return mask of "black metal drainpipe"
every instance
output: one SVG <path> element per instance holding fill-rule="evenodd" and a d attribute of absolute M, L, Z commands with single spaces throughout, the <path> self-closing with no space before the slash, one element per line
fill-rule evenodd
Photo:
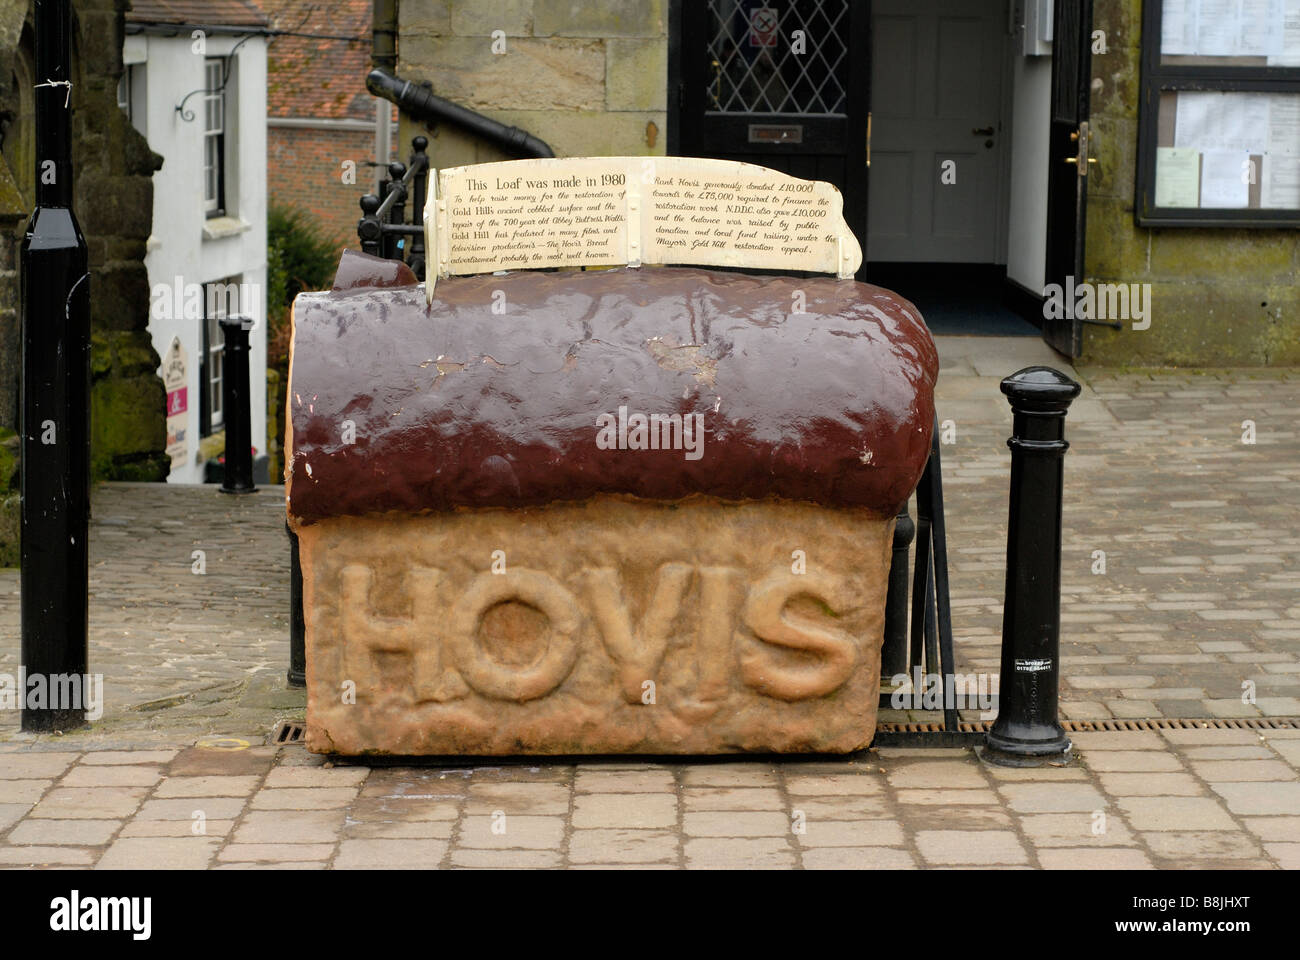
<path fill-rule="evenodd" d="M 556 156 L 551 147 L 545 142 L 524 130 L 507 125 L 435 95 L 427 88 L 397 76 L 398 0 L 373 0 L 372 17 L 372 69 L 366 78 L 367 89 L 374 95 L 394 103 L 407 114 L 420 120 L 446 122 L 457 126 L 513 155 L 523 158 L 548 158 Z"/>

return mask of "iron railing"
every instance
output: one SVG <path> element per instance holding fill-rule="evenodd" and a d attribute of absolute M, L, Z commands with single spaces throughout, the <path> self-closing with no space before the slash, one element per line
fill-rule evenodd
<path fill-rule="evenodd" d="M 392 162 L 387 169 L 389 179 L 380 186 L 382 196 L 367 194 L 360 199 L 362 214 L 357 230 L 363 254 L 404 261 L 422 282 L 425 278 L 425 249 L 423 215 L 426 199 L 429 160 L 427 155 L 428 139 L 421 135 L 412 139 L 413 151 L 407 164 Z M 411 200 L 411 222 L 406 222 L 407 200 Z"/>

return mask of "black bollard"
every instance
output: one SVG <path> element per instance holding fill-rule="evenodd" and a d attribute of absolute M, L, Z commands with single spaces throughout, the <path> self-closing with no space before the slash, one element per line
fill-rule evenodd
<path fill-rule="evenodd" d="M 22 295 L 21 526 L 21 679 L 19 691 L 22 730 L 36 732 L 73 729 L 84 724 L 88 659 L 88 523 L 90 504 L 90 366 L 88 249 L 71 207 L 73 193 L 70 130 L 70 64 L 71 13 L 69 0 L 36 0 L 34 16 L 35 60 L 35 205 L 20 252 Z"/>
<path fill-rule="evenodd" d="M 224 478 L 220 489 L 222 493 L 239 494 L 253 493 L 256 489 L 253 481 L 249 355 L 249 322 L 246 318 L 230 317 L 219 320 L 224 337 L 222 381 L 225 446 Z"/>
<path fill-rule="evenodd" d="M 986 738 L 985 757 L 995 763 L 1022 765 L 1069 759 L 1072 744 L 1058 720 L 1060 600 L 1064 455 L 1069 445 L 1064 438 L 1064 422 L 1069 405 L 1080 392 L 1080 385 L 1059 371 L 1048 367 L 1029 367 L 1003 380 L 1001 386 L 1013 409 L 1013 436 L 1007 441 L 1012 453 L 1007 561 L 998 715 Z"/>
<path fill-rule="evenodd" d="M 905 503 L 897 517 L 893 537 L 893 551 L 888 580 L 888 588 L 884 619 L 884 638 L 881 661 L 881 676 L 887 680 L 899 675 L 908 673 L 908 592 L 909 572 L 908 568 L 909 548 L 915 534 L 915 526 Z"/>
<path fill-rule="evenodd" d="M 305 625 L 302 595 L 303 587 L 298 538 L 286 521 L 286 529 L 290 542 L 291 575 L 290 594 L 290 645 L 287 681 L 290 686 L 301 687 L 306 686 L 305 669 Z"/>

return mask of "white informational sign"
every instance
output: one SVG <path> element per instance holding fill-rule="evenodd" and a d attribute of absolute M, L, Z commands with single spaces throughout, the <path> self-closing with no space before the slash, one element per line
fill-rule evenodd
<path fill-rule="evenodd" d="M 1300 156 L 1300 95 L 1279 93 L 1266 95 L 1268 104 L 1268 121 L 1267 154 L 1272 155 Z"/>
<path fill-rule="evenodd" d="M 1239 0 L 1200 0 L 1197 23 L 1197 47 L 1194 54 L 1202 56 L 1234 56 L 1238 54 L 1238 39 L 1240 31 Z"/>
<path fill-rule="evenodd" d="M 1243 151 L 1215 149 L 1203 151 L 1200 196 L 1202 208 L 1246 208 L 1249 202 L 1249 174 L 1250 154 Z"/>
<path fill-rule="evenodd" d="M 1260 207 L 1267 209 L 1300 209 L 1300 157 L 1271 155 L 1262 158 Z"/>
<path fill-rule="evenodd" d="M 1283 53 L 1283 0 L 1240 0 L 1239 30 L 1237 55 L 1244 57 L 1277 57 Z"/>
<path fill-rule="evenodd" d="M 171 345 L 163 359 L 162 374 L 166 395 L 166 421 L 167 441 L 166 452 L 170 458 L 173 469 L 183 468 L 186 464 L 188 445 L 187 431 L 188 427 L 187 366 L 187 357 L 178 337 L 173 337 Z"/>
<path fill-rule="evenodd" d="M 1281 34 L 1281 53 L 1268 57 L 1268 66 L 1300 66 L 1300 0 L 1283 0 L 1283 20 Z"/>
<path fill-rule="evenodd" d="M 1175 147 L 1203 150 L 1237 150 L 1257 154 L 1266 153 L 1269 136 L 1270 106 L 1269 97 L 1250 93 L 1180 91 L 1177 98 L 1175 133 Z"/>
<path fill-rule="evenodd" d="M 1161 50 L 1162 55 L 1190 55 L 1195 52 L 1197 39 L 1197 10 L 1198 0 L 1164 0 L 1162 11 L 1162 27 Z"/>
<path fill-rule="evenodd" d="M 843 278 L 852 277 L 862 264 L 862 249 L 843 217 L 843 197 L 832 183 L 802 180 L 755 164 L 685 157 L 587 157 L 506 161 L 431 171 L 425 217 L 428 258 L 426 290 L 431 301 L 437 277 L 508 270 L 652 263 L 732 266 L 831 273 Z"/>
<path fill-rule="evenodd" d="M 1225 57 L 1258 59 L 1265 58 L 1268 65 L 1292 65 L 1300 63 L 1300 2 L 1296 0 L 1162 0 L 1161 41 L 1160 53 L 1165 56 Z"/>

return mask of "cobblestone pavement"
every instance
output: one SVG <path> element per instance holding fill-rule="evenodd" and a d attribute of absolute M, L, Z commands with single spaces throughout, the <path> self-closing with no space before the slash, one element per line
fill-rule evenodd
<path fill-rule="evenodd" d="M 223 749 L 229 742 L 183 749 L 77 752 L 0 752 L 0 867 L 60 865 L 107 868 L 232 868 L 257 866 L 354 868 L 658 866 L 668 868 L 853 868 L 962 867 L 1275 869 L 1300 867 L 1300 731 L 1193 730 L 1076 734 L 1084 765 L 1012 770 L 986 766 L 963 750 L 873 749 L 850 762 L 594 763 L 465 768 L 325 766 L 299 747 Z"/>
<path fill-rule="evenodd" d="M 91 535 L 91 663 L 104 677 L 104 716 L 90 728 L 58 737 L 19 734 L 17 711 L 0 710 L 0 863 L 228 865 L 255 861 L 358 865 L 635 862 L 669 865 L 762 865 L 1297 866 L 1300 841 L 1300 730 L 1202 730 L 1077 734 L 1083 763 L 1039 772 L 986 768 L 968 751 L 881 751 L 842 762 L 644 763 L 435 768 L 317 768 L 301 748 L 262 746 L 278 720 L 303 716 L 303 693 L 286 689 L 288 569 L 280 489 L 237 499 L 208 488 L 112 484 L 96 488 Z M 1300 717 L 1300 372 L 1109 373 L 1084 370 L 1086 389 L 1069 417 L 1063 566 L 1062 715 L 1071 719 Z M 1009 413 L 997 379 L 1030 362 L 1059 362 L 1035 340 L 945 339 L 938 408 L 946 437 L 942 449 L 958 667 L 965 672 L 997 672 L 1005 554 Z M 18 575 L 0 570 L 0 674 L 18 672 Z M 252 746 L 231 751 L 193 746 L 212 737 L 241 738 Z M 206 835 L 191 834 L 194 810 L 205 815 Z M 808 833 L 791 832 L 796 809 L 804 812 Z M 506 834 L 490 832 L 497 810 L 505 816 Z"/>

